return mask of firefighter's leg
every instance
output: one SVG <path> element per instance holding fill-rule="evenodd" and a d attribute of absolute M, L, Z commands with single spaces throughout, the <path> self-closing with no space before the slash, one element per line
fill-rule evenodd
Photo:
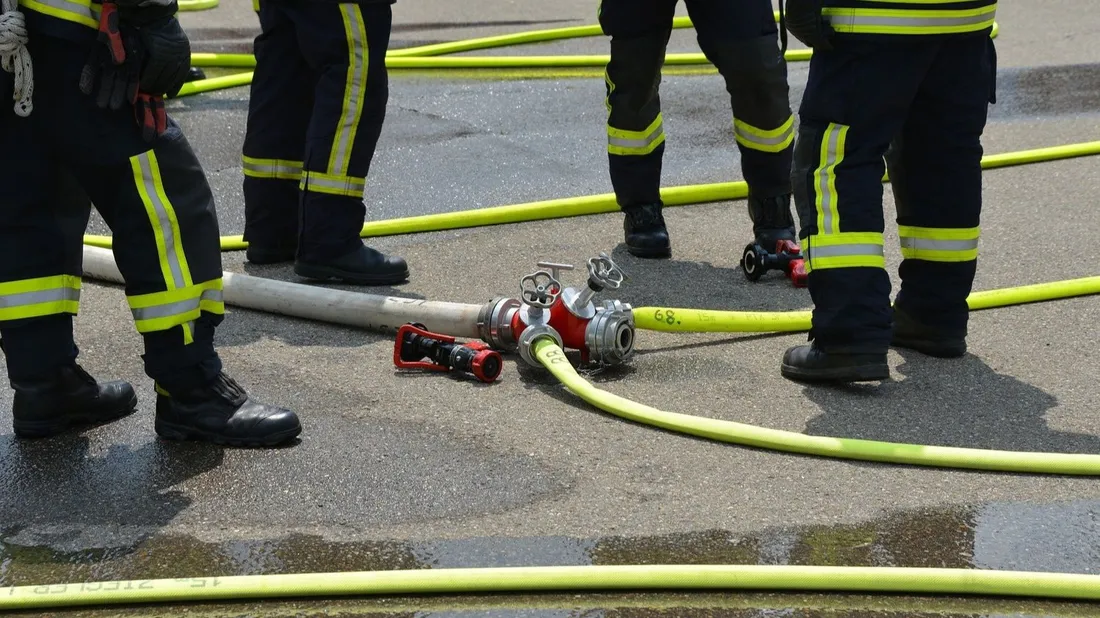
<path fill-rule="evenodd" d="M 145 371 L 158 387 L 156 429 L 165 438 L 190 438 L 221 443 L 251 445 L 281 442 L 300 433 L 299 421 L 292 412 L 256 402 L 224 373 L 213 342 L 215 328 L 223 319 L 219 228 L 212 193 L 197 158 L 177 124 L 169 117 L 169 131 L 150 147 L 142 138 L 131 109 L 103 110 L 79 90 L 79 77 L 88 52 L 85 44 L 52 39 L 33 52 L 37 74 L 57 77 L 36 82 L 36 101 L 57 101 L 59 109 L 42 117 L 53 153 L 66 165 L 113 231 L 113 254 L 125 282 L 127 301 L 145 345 Z"/>
<path fill-rule="evenodd" d="M 136 326 L 145 339 L 145 370 L 155 381 L 157 393 L 156 432 L 165 439 L 190 439 L 242 446 L 273 445 L 295 437 L 300 431 L 300 424 L 293 412 L 256 402 L 224 372 L 214 344 L 215 329 L 224 319 L 219 233 L 212 192 L 194 153 L 177 125 L 170 120 L 170 131 L 150 150 L 142 151 L 119 163 L 86 164 L 78 176 L 112 229 L 114 257 L 126 282 L 126 294 Z"/>
<path fill-rule="evenodd" d="M 305 166 L 301 179 L 301 217 L 298 256 L 294 272 L 311 279 L 337 279 L 356 284 L 385 285 L 400 283 L 408 278 L 408 266 L 402 258 L 385 255 L 365 245 L 360 237 L 366 209 L 363 202 L 366 180 L 383 124 L 388 100 L 388 78 L 385 64 L 392 19 L 389 3 L 304 3 L 287 9 L 295 22 L 302 51 L 308 63 L 318 74 L 313 111 L 307 135 Z"/>
<path fill-rule="evenodd" d="M 792 180 L 808 274 L 808 286 L 814 305 L 810 336 L 812 344 L 789 349 L 783 358 L 782 374 L 797 380 L 850 381 L 886 379 L 889 375 L 886 356 L 891 337 L 890 279 L 885 269 L 883 242 L 882 178 L 885 171 L 883 156 L 902 124 L 933 54 L 929 43 L 893 45 L 848 39 L 838 41 L 834 51 L 815 51 L 800 114 L 800 126 L 795 148 Z"/>
<path fill-rule="evenodd" d="M 264 2 L 259 12 L 262 33 L 255 38 L 254 50 L 257 61 L 250 92 L 249 108 L 243 152 L 245 219 L 244 239 L 248 242 L 247 258 L 250 262 L 265 264 L 293 261 L 297 249 L 299 192 L 306 136 L 312 106 L 315 75 L 300 53 L 294 22 L 283 12 L 281 2 Z"/>
<path fill-rule="evenodd" d="M 988 104 L 993 101 L 996 65 L 994 43 L 986 36 L 945 42 L 914 101 L 909 119 L 887 157 L 897 208 L 902 260 L 899 272 L 901 283 L 895 304 L 894 344 L 940 357 L 956 357 L 965 354 L 969 310 L 966 300 L 971 291 L 977 264 L 982 198 L 981 159 L 983 152 L 981 137 L 987 120 Z"/>
<path fill-rule="evenodd" d="M 41 118 L 18 119 L 9 107 L 0 112 L 0 348 L 4 350 L 10 386 L 15 390 L 13 401 L 13 429 L 20 438 L 41 438 L 58 434 L 73 426 L 100 423 L 123 417 L 136 409 L 136 397 L 132 386 L 124 382 L 99 383 L 76 363 L 78 350 L 73 339 L 73 317 L 78 312 L 81 287 L 82 242 L 91 204 L 73 180 L 47 153 L 42 135 L 30 130 Z M 36 112 L 48 114 L 49 102 L 37 98 Z"/>
<path fill-rule="evenodd" d="M 731 100 L 733 131 L 741 157 L 741 171 L 749 187 L 748 207 L 757 242 L 768 251 L 774 251 L 778 240 L 795 240 L 795 227 L 791 207 L 791 170 L 795 130 L 793 114 L 790 105 L 786 63 L 780 52 L 778 33 L 770 0 L 747 0 L 736 2 L 725 0 L 686 0 L 688 9 L 696 28 L 701 49 L 723 76 Z"/>
<path fill-rule="evenodd" d="M 609 172 L 617 201 L 624 214 L 624 236 L 628 251 L 639 258 L 662 258 L 671 256 L 669 237 L 663 216 L 660 189 L 665 137 L 659 92 L 662 69 L 676 4 L 676 0 L 603 0 L 599 16 L 602 31 L 611 37 L 609 62 L 605 71 Z"/>

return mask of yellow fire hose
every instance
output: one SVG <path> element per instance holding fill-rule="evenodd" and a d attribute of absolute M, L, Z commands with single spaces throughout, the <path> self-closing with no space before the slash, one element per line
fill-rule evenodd
<path fill-rule="evenodd" d="M 621 397 L 595 387 L 577 373 L 560 347 L 549 336 L 534 340 L 531 347 L 536 357 L 569 391 L 595 407 L 622 418 L 678 432 L 719 441 L 766 449 L 836 458 L 888 463 L 997 471 L 1073 475 L 1100 475 L 1100 455 L 1000 451 L 994 450 L 895 443 L 817 436 L 758 427 L 734 422 L 662 411 Z"/>
<path fill-rule="evenodd" d="M 763 590 L 970 595 L 1088 600 L 1100 600 L 1100 576 L 1090 575 L 961 569 L 729 565 L 636 565 L 628 566 L 532 567 L 490 569 L 440 569 L 345 573 L 272 575 L 81 583 L 0 588 L 0 610 L 38 609 L 113 604 L 375 595 L 628 590 Z M 662 411 L 630 401 L 594 387 L 576 373 L 556 343 L 544 338 L 533 345 L 537 357 L 570 391 L 591 404 L 623 418 L 711 439 L 784 451 L 881 462 L 1006 471 L 1082 475 L 1100 474 L 1100 455 L 1013 452 L 890 443 L 806 435 Z M 598 25 L 513 34 L 391 51 L 386 64 L 398 68 L 597 66 L 607 62 L 606 56 L 538 57 L 426 58 L 443 54 L 601 34 Z M 363 237 L 435 231 L 613 212 L 617 209 L 613 195 L 598 195 L 368 223 L 363 226 Z M 723 332 L 795 331 L 808 328 L 809 312 L 753 313 L 646 307 L 634 310 L 638 327 L 652 330 Z M 972 310 L 1100 292 L 1100 276 L 974 294 L 968 299 Z M 745 198 L 746 184 L 733 182 L 666 188 L 661 195 L 670 207 Z M 983 169 L 1099 154 L 1100 141 L 1000 155 L 983 158 Z M 250 54 L 195 54 L 194 66 L 251 68 L 256 63 Z M 191 82 L 183 95 L 250 84 L 251 72 Z M 701 54 L 670 54 L 669 64 L 699 64 Z M 182 11 L 217 6 L 216 0 L 181 0 Z M 239 235 L 222 237 L 223 250 L 241 250 L 247 246 Z M 86 236 L 86 243 L 110 248 L 110 237 Z M 805 60 L 809 52 L 795 49 L 788 58 Z M 677 17 L 675 28 L 690 27 L 690 19 Z"/>
<path fill-rule="evenodd" d="M 195 11 L 212 9 L 219 6 L 219 0 L 178 0 L 178 11 Z"/>
<path fill-rule="evenodd" d="M 619 210 L 614 193 L 601 194 L 493 207 L 370 222 L 364 224 L 361 234 L 363 238 L 432 232 L 610 213 Z M 1100 154 L 1100 141 L 1087 142 L 991 155 L 982 158 L 982 168 L 986 170 L 1082 157 Z M 743 181 L 669 187 L 661 188 L 661 196 L 667 206 L 672 207 L 744 199 L 748 193 L 747 183 Z M 248 247 L 241 235 L 228 235 L 221 238 L 222 251 L 244 250 Z M 86 235 L 83 243 L 103 248 L 111 248 L 111 237 L 103 235 Z"/>
<path fill-rule="evenodd" d="M 443 58 L 438 56 L 463 52 L 603 35 L 600 25 L 587 25 L 531 31 L 406 48 L 389 50 L 386 56 L 386 68 L 398 70 L 553 68 L 604 68 L 611 57 L 607 54 L 579 55 L 466 56 Z M 192 66 L 216 68 L 251 68 L 256 65 L 253 54 L 227 54 L 195 53 L 192 57 Z M 664 65 L 669 66 L 704 66 L 712 64 L 702 53 L 666 53 Z M 233 76 L 244 83 L 233 82 L 233 86 L 208 86 L 203 79 L 189 84 L 177 96 L 185 96 L 220 88 L 246 85 L 251 82 L 251 72 Z M 785 59 L 789 62 L 808 61 L 812 56 L 812 49 L 786 50 Z M 672 24 L 674 29 L 694 27 L 689 17 L 677 17 Z M 994 23 L 991 34 L 994 39 L 999 33 L 999 24 Z M 185 2 L 215 2 L 218 0 L 181 0 Z M 779 14 L 775 11 L 774 16 L 778 23 Z M 510 77 L 525 77 L 521 74 Z"/>
<path fill-rule="evenodd" d="M 863 593 L 977 595 L 1000 597 L 1024 597 L 1069 600 L 1100 600 L 1100 575 L 967 569 L 932 568 L 739 565 L 630 565 L 608 566 L 460 568 L 266 575 L 96 582 L 0 588 L 0 611 L 104 605 L 317 597 L 435 594 L 521 593 L 628 590 L 633 591 L 671 590 L 816 591 Z"/>
<path fill-rule="evenodd" d="M 669 332 L 715 333 L 720 332 L 756 332 L 761 333 L 784 332 L 801 332 L 809 330 L 811 325 L 811 311 L 760 312 L 717 311 L 686 308 L 638 307 L 633 310 L 636 327 L 640 329 Z M 1075 279 L 976 292 L 972 293 L 967 300 L 971 311 L 1100 294 L 1100 275 Z"/>

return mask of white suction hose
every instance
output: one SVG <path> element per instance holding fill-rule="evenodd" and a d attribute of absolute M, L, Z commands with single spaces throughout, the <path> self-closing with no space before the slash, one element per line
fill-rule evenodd
<path fill-rule="evenodd" d="M 483 305 L 442 302 L 350 292 L 226 272 L 223 276 L 223 291 L 225 303 L 233 306 L 282 315 L 393 333 L 402 325 L 411 322 L 421 323 L 432 332 L 468 339 L 479 339 L 478 319 Z M 111 250 L 84 245 L 83 270 L 87 277 L 117 283 L 124 283 Z"/>

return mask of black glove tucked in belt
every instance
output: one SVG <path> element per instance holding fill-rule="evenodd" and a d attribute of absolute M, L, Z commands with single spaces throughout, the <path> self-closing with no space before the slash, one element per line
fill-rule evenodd
<path fill-rule="evenodd" d="M 102 108 L 118 109 L 127 102 L 133 105 L 137 123 L 142 127 L 144 140 L 151 142 L 165 132 L 167 123 L 163 100 L 164 95 L 176 95 L 187 80 L 191 54 L 189 41 L 175 16 L 176 4 L 143 7 L 107 1 L 102 6 L 97 43 L 93 48 L 83 70 L 80 85 L 82 92 L 91 95 L 98 82 L 97 105 Z"/>

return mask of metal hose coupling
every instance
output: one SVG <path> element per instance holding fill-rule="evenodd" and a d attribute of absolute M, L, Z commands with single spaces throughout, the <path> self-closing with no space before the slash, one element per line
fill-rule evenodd
<path fill-rule="evenodd" d="M 596 310 L 596 314 L 589 322 L 585 332 L 585 341 L 590 362 L 605 365 L 620 365 L 630 360 L 635 350 L 635 324 L 631 305 L 615 300 L 605 300 Z"/>
<path fill-rule="evenodd" d="M 519 354 L 524 361 L 533 367 L 542 368 L 542 364 L 535 355 L 532 349 L 533 344 L 539 337 L 550 336 L 559 347 L 563 347 L 564 344 L 560 335 L 557 330 L 547 324 L 537 324 L 525 328 L 520 335 L 518 342 L 518 348 Z"/>
<path fill-rule="evenodd" d="M 495 297 L 480 310 L 477 327 L 481 339 L 496 349 L 513 352 L 517 349 L 516 337 L 513 331 L 513 318 L 522 306 L 522 302 L 518 299 L 505 297 Z"/>

